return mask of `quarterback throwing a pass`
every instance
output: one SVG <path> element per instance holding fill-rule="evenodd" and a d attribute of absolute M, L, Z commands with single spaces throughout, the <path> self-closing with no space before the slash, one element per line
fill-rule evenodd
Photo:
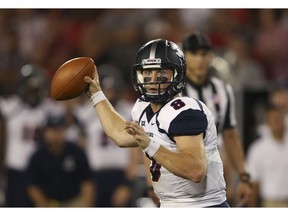
<path fill-rule="evenodd" d="M 150 41 L 139 49 L 133 68 L 133 79 L 138 98 L 132 111 L 133 122 L 127 121 L 116 112 L 101 90 L 98 74 L 96 73 L 94 80 L 88 77 L 83 78 L 89 85 L 88 95 L 98 115 L 105 133 L 120 147 L 140 147 L 150 160 L 150 171 L 153 188 L 160 201 L 161 207 L 228 207 L 226 200 L 226 187 L 223 175 L 223 165 L 217 147 L 217 135 L 213 116 L 207 107 L 198 100 L 186 97 L 179 97 L 179 92 L 183 90 L 186 67 L 185 59 L 183 53 L 175 43 L 161 39 Z"/>

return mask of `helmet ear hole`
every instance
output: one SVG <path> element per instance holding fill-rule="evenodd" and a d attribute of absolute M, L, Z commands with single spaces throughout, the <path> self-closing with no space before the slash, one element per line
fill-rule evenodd
<path fill-rule="evenodd" d="M 176 95 L 181 92 L 184 87 L 184 83 L 186 71 L 186 63 L 185 58 L 183 53 L 178 46 L 173 42 L 166 40 L 161 39 L 157 39 L 148 42 L 144 45 L 138 50 L 132 72 L 134 85 L 137 94 L 139 99 L 149 102 L 162 103 L 172 98 Z M 169 83 L 169 85 L 164 92 L 160 92 L 160 87 L 158 93 L 159 94 L 148 94 L 145 89 L 145 85 L 147 84 L 148 80 L 144 80 L 143 76 L 140 72 L 144 69 L 148 69 L 149 68 L 156 68 L 154 69 L 165 68 L 172 69 L 174 72 L 174 77 L 170 80 L 165 80 L 160 77 L 157 80 L 158 83 Z"/>

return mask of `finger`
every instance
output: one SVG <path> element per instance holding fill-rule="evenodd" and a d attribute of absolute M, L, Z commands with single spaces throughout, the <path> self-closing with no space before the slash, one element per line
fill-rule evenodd
<path fill-rule="evenodd" d="M 99 77 L 97 70 L 97 68 L 94 64 L 95 69 L 94 72 L 93 80 L 96 81 L 100 78 Z"/>
<path fill-rule="evenodd" d="M 139 126 L 139 123 L 136 121 L 128 121 L 125 123 L 131 127 L 140 129 L 141 128 L 143 127 Z"/>
<path fill-rule="evenodd" d="M 136 129 L 142 132 L 145 132 L 143 127 L 137 124 L 138 123 L 133 123 L 133 126 L 136 128 L 138 128 Z"/>
<path fill-rule="evenodd" d="M 144 134 L 140 131 L 140 130 L 135 127 L 135 125 L 127 125 L 125 128 L 126 131 L 133 131 L 133 136 L 140 135 Z"/>
<path fill-rule="evenodd" d="M 125 128 L 125 131 L 129 134 L 133 136 L 135 135 L 135 133 L 133 129 L 131 128 Z"/>
<path fill-rule="evenodd" d="M 138 125 L 140 124 L 136 121 L 127 121 L 124 123 L 131 125 Z"/>
<path fill-rule="evenodd" d="M 85 82 L 89 84 L 90 84 L 94 81 L 88 76 L 85 76 L 84 79 Z"/>

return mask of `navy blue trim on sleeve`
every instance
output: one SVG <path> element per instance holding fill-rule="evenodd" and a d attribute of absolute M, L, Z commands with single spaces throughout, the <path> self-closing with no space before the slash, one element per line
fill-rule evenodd
<path fill-rule="evenodd" d="M 182 112 L 174 119 L 172 121 L 168 130 L 168 132 L 170 136 L 181 135 L 198 135 L 205 132 L 207 128 L 208 124 L 207 118 L 204 112 L 200 110 L 197 110 L 189 109 Z"/>

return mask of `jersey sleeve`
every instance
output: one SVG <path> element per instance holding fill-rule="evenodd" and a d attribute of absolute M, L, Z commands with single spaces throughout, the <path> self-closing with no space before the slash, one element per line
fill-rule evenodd
<path fill-rule="evenodd" d="M 172 120 L 168 129 L 168 133 L 172 135 L 198 135 L 206 131 L 207 125 L 207 120 L 206 116 L 203 111 L 198 110 L 188 109 L 189 110 L 182 111 L 177 117 Z"/>
<path fill-rule="evenodd" d="M 177 99 L 177 100 L 171 103 L 159 116 L 159 125 L 160 131 L 167 133 L 171 136 L 180 135 L 198 135 L 206 131 L 208 124 L 207 117 L 200 104 L 201 103 L 197 103 L 195 99 Z M 176 102 L 183 105 L 180 109 L 178 105 L 176 107 L 172 105 Z M 191 103 L 192 100 L 194 100 L 194 102 Z"/>
<path fill-rule="evenodd" d="M 3 118 L 8 118 L 16 112 L 18 111 L 20 106 L 22 106 L 22 105 L 19 98 L 17 96 L 13 95 L 13 96 L 6 98 L 1 98 L 0 96 L 0 111 Z"/>
<path fill-rule="evenodd" d="M 225 119 L 224 122 L 223 129 L 227 129 L 236 127 L 237 121 L 236 122 L 235 105 L 235 98 L 233 90 L 230 84 L 226 84 L 226 90 L 228 102 L 227 103 L 227 107 L 225 115 Z"/>
<path fill-rule="evenodd" d="M 143 113 L 143 112 L 145 109 L 149 104 L 149 103 L 142 101 L 138 99 L 137 100 L 134 105 L 131 112 L 131 116 L 133 121 L 139 121 L 140 118 Z"/>

